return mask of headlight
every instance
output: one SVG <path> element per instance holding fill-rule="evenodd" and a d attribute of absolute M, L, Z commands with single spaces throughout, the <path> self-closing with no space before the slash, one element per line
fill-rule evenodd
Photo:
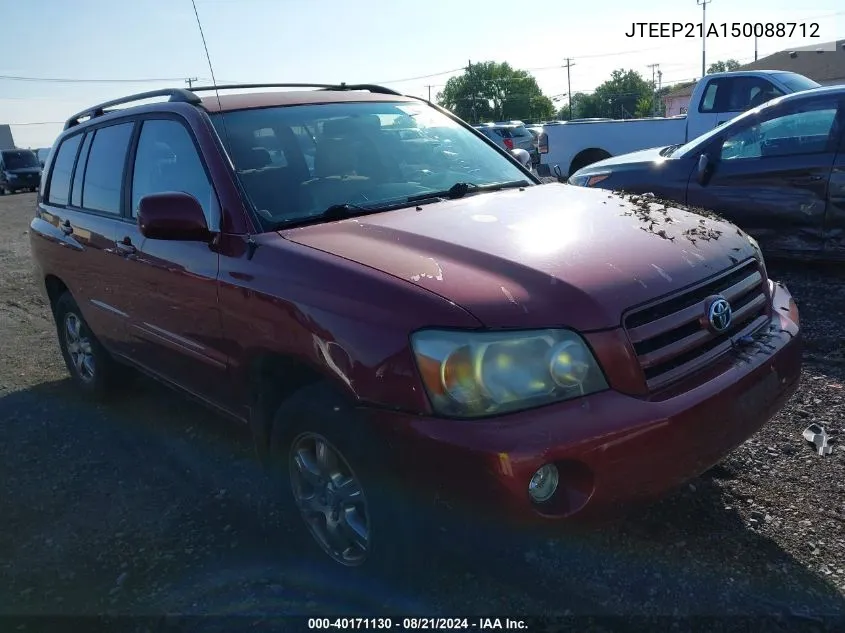
<path fill-rule="evenodd" d="M 13 173 L 7 173 L 6 176 L 8 180 L 14 180 L 18 178 L 18 175 Z"/>
<path fill-rule="evenodd" d="M 610 172 L 603 172 L 601 173 L 587 174 L 581 175 L 577 173 L 568 179 L 568 183 L 576 186 L 591 187 L 607 179 L 611 175 Z"/>
<path fill-rule="evenodd" d="M 483 417 L 578 397 L 608 388 L 605 378 L 587 345 L 579 335 L 569 330 L 550 330 L 479 332 L 424 330 L 411 335 L 411 343 L 422 378 L 433 407 L 440 414 L 457 417 Z"/>

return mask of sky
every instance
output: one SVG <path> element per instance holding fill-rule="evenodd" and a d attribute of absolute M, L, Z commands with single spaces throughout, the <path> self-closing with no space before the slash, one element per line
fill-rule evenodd
<path fill-rule="evenodd" d="M 534 75 L 543 91 L 563 107 L 567 90 L 566 58 L 570 59 L 571 92 L 592 90 L 617 69 L 634 69 L 650 80 L 654 63 L 662 74 L 662 85 L 697 79 L 701 74 L 702 38 L 628 36 L 634 23 L 701 23 L 703 10 L 696 0 L 650 0 L 648 5 L 627 0 L 563 0 L 529 3 L 498 0 L 221 0 L 196 0 L 217 83 L 252 82 L 378 83 L 411 95 L 435 98 L 449 77 L 459 74 L 469 61 L 505 61 Z M 2 54 L 0 58 L 0 123 L 10 123 L 18 147 L 51 146 L 67 117 L 91 105 L 128 94 L 170 86 L 185 87 L 185 78 L 197 78 L 199 84 L 210 84 L 211 75 L 191 0 L 0 0 Z M 786 49 L 815 45 L 845 37 L 845 4 L 840 0 L 712 0 L 706 6 L 706 23 L 743 25 L 764 22 L 797 23 L 792 37 L 758 39 L 759 57 Z M 728 36 L 706 38 L 707 63 L 732 57 L 743 63 L 754 60 L 754 39 Z M 802 24 L 818 23 L 818 38 L 801 37 Z"/>

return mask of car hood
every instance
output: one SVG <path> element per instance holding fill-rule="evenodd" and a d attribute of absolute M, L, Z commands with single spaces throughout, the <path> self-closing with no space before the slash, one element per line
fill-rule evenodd
<path fill-rule="evenodd" d="M 659 153 L 668 146 L 663 146 L 620 155 L 616 156 L 593 163 L 581 170 L 582 173 L 592 173 L 601 171 L 605 168 L 611 168 L 619 165 L 642 164 L 668 160 L 671 158 L 662 156 Z"/>
<path fill-rule="evenodd" d="M 585 330 L 604 329 L 619 326 L 623 310 L 680 289 L 755 255 L 756 249 L 735 226 L 651 202 L 646 198 L 554 183 L 470 196 L 460 199 L 280 231 L 282 237 L 383 271 L 427 289 L 467 309 L 488 327 L 538 327 L 565 326 Z"/>

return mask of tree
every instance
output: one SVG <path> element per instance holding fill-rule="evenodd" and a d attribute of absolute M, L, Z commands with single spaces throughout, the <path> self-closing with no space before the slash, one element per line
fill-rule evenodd
<path fill-rule="evenodd" d="M 596 112 L 591 116 L 622 118 L 630 118 L 636 115 L 638 105 L 643 98 L 652 100 L 654 89 L 652 83 L 647 81 L 636 71 L 619 69 L 612 72 L 611 78 L 596 88 L 592 96 Z"/>
<path fill-rule="evenodd" d="M 543 94 L 534 77 L 524 70 L 513 69 L 509 64 L 489 61 L 470 65 L 463 74 L 449 79 L 442 92 L 437 95 L 438 104 L 450 110 L 461 118 L 471 123 L 487 120 L 527 120 L 548 119 L 554 115 L 555 109 L 551 100 Z"/>
<path fill-rule="evenodd" d="M 598 111 L 595 100 L 592 96 L 581 92 L 578 92 L 572 95 L 572 119 L 589 118 L 593 118 L 598 116 Z M 570 111 L 569 104 L 565 104 L 558 112 L 558 119 L 563 120 L 570 120 Z"/>
<path fill-rule="evenodd" d="M 710 74 L 737 70 L 740 66 L 740 64 L 735 58 L 722 61 L 718 61 L 711 64 L 707 70 L 707 74 Z"/>

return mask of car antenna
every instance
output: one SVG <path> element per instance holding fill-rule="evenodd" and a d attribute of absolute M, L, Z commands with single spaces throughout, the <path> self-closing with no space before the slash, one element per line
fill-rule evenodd
<path fill-rule="evenodd" d="M 226 148 L 231 147 L 225 116 L 222 106 L 212 63 L 208 49 L 206 40 L 197 8 L 195 0 L 191 0 L 201 37 L 212 80 L 212 84 L 215 89 L 215 95 L 218 103 L 225 141 Z M 250 233 L 247 235 L 248 253 L 248 258 L 251 259 L 257 247 L 257 244 Z"/>

